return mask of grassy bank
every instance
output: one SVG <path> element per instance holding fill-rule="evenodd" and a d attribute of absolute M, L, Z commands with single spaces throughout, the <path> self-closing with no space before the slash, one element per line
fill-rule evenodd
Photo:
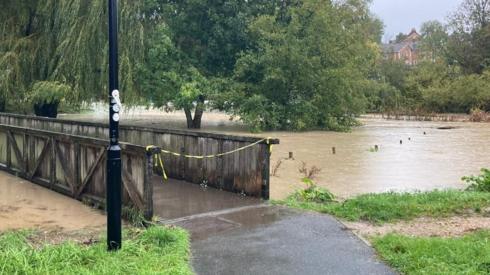
<path fill-rule="evenodd" d="M 419 217 L 445 217 L 459 214 L 471 211 L 479 212 L 483 209 L 490 206 L 490 193 L 480 192 L 466 192 L 454 190 L 448 190 L 446 191 L 418 192 L 419 193 L 395 193 L 369 194 L 363 195 L 341 202 L 316 202 L 313 200 L 302 200 L 296 193 L 283 201 L 276 201 L 275 203 L 286 205 L 290 207 L 316 211 L 333 215 L 339 218 L 351 221 L 368 221 L 374 223 L 380 223 L 393 222 L 403 220 L 408 220 Z"/>
<path fill-rule="evenodd" d="M 189 238 L 187 232 L 181 229 L 172 229 L 160 227 L 152 227 L 146 230 L 135 231 L 137 230 L 126 231 L 122 249 L 117 252 L 107 253 L 105 241 L 91 245 L 81 245 L 69 242 L 58 245 L 43 245 L 39 247 L 34 246 L 29 240 L 35 233 L 23 232 L 8 232 L 0 235 L 0 274 L 139 274 L 192 274 L 189 262 Z"/>
<path fill-rule="evenodd" d="M 372 243 L 382 258 L 392 266 L 402 273 L 407 274 L 490 274 L 490 231 L 480 231 L 460 238 L 412 237 L 397 235 L 389 235 L 381 237 L 376 237 L 372 239 Z"/>

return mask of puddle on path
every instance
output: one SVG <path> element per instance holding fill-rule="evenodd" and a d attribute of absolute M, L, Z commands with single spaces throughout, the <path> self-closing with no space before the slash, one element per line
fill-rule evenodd
<path fill-rule="evenodd" d="M 153 187 L 154 214 L 162 220 L 168 220 L 206 213 L 211 212 L 260 204 L 262 201 L 258 199 L 250 197 L 246 197 L 233 193 L 219 190 L 212 188 L 203 188 L 199 185 L 171 179 L 168 182 L 162 183 L 161 177 L 154 177 L 152 178 L 154 184 Z"/>
<path fill-rule="evenodd" d="M 261 205 L 244 209 L 236 210 L 230 209 L 229 213 L 215 214 L 211 213 L 205 216 L 179 221 L 172 224 L 185 228 L 191 233 L 191 237 L 193 241 L 206 239 L 212 236 L 216 236 L 226 232 L 230 232 L 234 230 L 252 230 L 270 225 L 277 222 L 299 215 L 300 211 L 279 206 L 275 206 Z"/>
<path fill-rule="evenodd" d="M 34 229 L 46 231 L 62 231 L 67 232 L 81 230 L 95 230 L 104 228 L 106 221 L 106 217 L 100 212 L 90 208 L 75 200 L 3 172 L 0 172 L 0 231 L 19 229 Z"/>

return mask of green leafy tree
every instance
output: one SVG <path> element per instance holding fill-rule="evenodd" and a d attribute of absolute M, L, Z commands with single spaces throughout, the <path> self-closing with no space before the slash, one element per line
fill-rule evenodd
<path fill-rule="evenodd" d="M 170 38 L 169 31 L 165 24 L 160 24 L 154 31 L 145 61 L 141 66 L 138 74 L 140 85 L 149 98 L 147 99 L 157 107 L 163 107 L 168 111 L 175 109 L 184 110 L 186 116 L 188 128 L 193 128 L 197 129 L 201 127 L 201 122 L 205 107 L 205 102 L 210 90 L 210 85 L 207 79 L 194 67 L 189 62 L 186 55 L 181 52 L 173 43 Z"/>
<path fill-rule="evenodd" d="M 457 11 L 452 14 L 449 26 L 453 32 L 448 41 L 448 57 L 450 61 L 454 62 L 463 67 L 466 73 L 481 73 L 490 66 L 490 0 L 465 0 L 458 9 Z"/>
<path fill-rule="evenodd" d="M 441 22 L 437 21 L 429 21 L 423 23 L 421 27 L 421 33 L 422 39 L 420 47 L 421 48 L 422 58 L 430 60 L 434 62 L 437 60 L 445 60 L 447 55 L 447 45 L 449 36 L 447 32 L 446 27 Z"/>
<path fill-rule="evenodd" d="M 248 24 L 254 16 L 274 12 L 281 1 L 275 0 L 252 0 L 248 1 L 238 0 L 224 0 L 220 1 L 208 0 L 195 0 L 183 1 L 168 0 L 159 1 L 164 18 L 170 28 L 173 41 L 176 47 L 187 57 L 189 62 L 207 77 L 228 75 L 232 72 L 239 53 L 251 46 L 246 32 Z"/>
<path fill-rule="evenodd" d="M 316 128 L 327 129 L 346 129 L 354 123 L 353 116 L 362 111 L 365 102 L 361 86 L 361 80 L 366 79 L 370 64 L 374 64 L 377 48 L 375 40 L 363 27 L 364 21 L 373 22 L 364 1 L 343 1 L 336 3 L 310 0 L 298 5 L 291 5 L 284 16 L 284 11 L 279 11 L 274 15 L 261 15 L 251 23 L 249 29 L 251 38 L 256 42 L 258 48 L 244 52 L 237 62 L 234 77 L 236 84 L 228 90 L 224 108 L 238 116 L 254 129 L 278 129 L 301 130 Z"/>
<path fill-rule="evenodd" d="M 247 34 L 247 27 L 249 23 L 255 16 L 265 13 L 273 13 L 282 1 L 256 0 L 245 1 L 237 0 L 214 1 L 206 0 L 176 1 L 167 1 L 147 0 L 145 7 L 145 13 L 157 27 L 153 29 L 151 38 L 147 44 L 147 51 L 144 62 L 140 66 L 139 83 L 151 102 L 157 107 L 163 107 L 167 110 L 176 109 L 183 109 L 186 116 L 188 128 L 200 128 L 204 111 L 212 106 L 204 102 L 213 101 L 212 95 L 223 89 L 227 89 L 227 85 L 218 84 L 229 83 L 228 78 L 232 73 L 237 59 L 241 52 L 254 46 Z"/>

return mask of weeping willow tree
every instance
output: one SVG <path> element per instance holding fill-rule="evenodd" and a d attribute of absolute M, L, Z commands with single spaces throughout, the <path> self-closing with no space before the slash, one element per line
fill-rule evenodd
<path fill-rule="evenodd" d="M 55 0 L 0 0 L 0 61 L 0 103 L 7 101 L 7 107 L 19 104 L 36 81 L 57 81 L 71 86 L 72 92 L 67 100 L 73 103 L 104 99 L 106 94 L 108 61 L 107 14 L 106 1 L 65 0 L 61 1 Z M 135 82 L 135 69 L 144 57 L 145 25 L 144 17 L 141 11 L 144 0 L 120 0 L 120 60 L 121 86 L 125 102 L 137 102 L 140 98 L 139 89 Z"/>

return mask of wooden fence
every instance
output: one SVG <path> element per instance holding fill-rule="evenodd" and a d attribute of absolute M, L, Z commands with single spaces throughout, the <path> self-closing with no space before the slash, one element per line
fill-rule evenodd
<path fill-rule="evenodd" d="M 104 206 L 106 193 L 106 151 L 109 141 L 93 138 L 2 124 L 0 128 L 0 169 L 4 170 L 38 184 L 79 200 L 85 200 L 98 205 Z M 149 219 L 153 213 L 152 187 L 150 179 L 151 171 L 148 166 L 150 157 L 146 153 L 146 147 L 122 143 L 122 164 L 124 168 L 123 177 L 123 204 L 138 208 Z"/>
<path fill-rule="evenodd" d="M 189 159 L 168 154 L 163 154 L 163 160 L 166 172 L 172 178 L 179 179 L 198 184 L 203 184 L 228 191 L 245 193 L 247 195 L 269 199 L 269 185 L 270 145 L 280 143 L 277 139 L 264 140 L 257 145 L 247 149 L 227 156 L 205 159 Z M 129 126 L 120 126 L 120 139 L 126 142 L 143 146 L 154 145 L 166 150 L 178 153 L 192 155 L 211 155 L 234 150 L 258 142 L 260 138 L 236 136 L 179 130 Z M 108 139 L 108 129 L 106 124 L 53 119 L 4 113 L 0 113 L 0 124 L 4 124 L 70 134 L 104 139 Z"/>

